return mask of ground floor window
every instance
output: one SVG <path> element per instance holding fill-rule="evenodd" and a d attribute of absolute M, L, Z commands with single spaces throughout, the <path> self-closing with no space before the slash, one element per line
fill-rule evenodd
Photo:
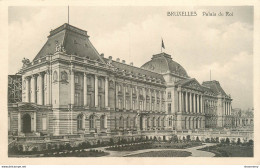
<path fill-rule="evenodd" d="M 47 119 L 48 118 L 44 117 L 42 119 L 42 130 L 47 130 Z"/>

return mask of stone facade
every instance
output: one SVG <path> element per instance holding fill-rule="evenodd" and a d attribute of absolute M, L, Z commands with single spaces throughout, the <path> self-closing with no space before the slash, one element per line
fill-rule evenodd
<path fill-rule="evenodd" d="M 226 94 L 217 81 L 209 81 L 201 84 L 195 79 L 189 77 L 184 68 L 173 60 L 170 55 L 163 53 L 153 55 L 152 59 L 140 68 L 126 64 L 124 60 L 113 60 L 111 56 L 105 58 L 103 54 L 99 54 L 91 43 L 86 31 L 77 28 L 67 24 L 65 24 L 51 31 L 48 40 L 32 62 L 26 59 L 23 60 L 23 66 L 20 72 L 22 75 L 22 103 L 9 104 L 9 128 L 10 133 L 21 135 L 50 134 L 54 135 L 77 134 L 97 134 L 102 133 L 111 134 L 114 132 L 128 132 L 185 130 L 189 130 L 221 127 L 230 127 L 232 122 L 230 119 L 232 98 Z"/>

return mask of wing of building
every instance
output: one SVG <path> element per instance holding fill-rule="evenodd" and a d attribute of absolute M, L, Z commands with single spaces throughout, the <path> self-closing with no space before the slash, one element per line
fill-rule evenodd
<path fill-rule="evenodd" d="M 105 58 L 103 54 L 99 54 L 90 41 L 87 31 L 77 28 L 68 24 L 65 24 L 51 31 L 45 44 L 33 60 L 24 59 L 22 68 L 20 72 L 22 75 L 22 102 L 9 104 L 9 119 L 10 121 L 9 132 L 13 134 L 24 135 L 46 134 L 51 135 L 78 134 L 86 136 L 90 134 L 98 134 L 103 133 L 108 136 L 131 132 L 131 135 L 139 134 L 143 132 L 153 133 L 166 131 L 179 130 L 192 130 L 197 129 L 229 127 L 232 125 L 231 116 L 231 97 L 227 95 L 223 89 L 217 81 L 208 81 L 201 84 L 195 79 L 190 77 L 185 69 L 178 63 L 173 60 L 169 54 L 161 53 L 152 56 L 151 60 L 140 67 L 136 67 L 131 64 L 127 64 L 119 59 L 115 60 L 111 57 Z"/>

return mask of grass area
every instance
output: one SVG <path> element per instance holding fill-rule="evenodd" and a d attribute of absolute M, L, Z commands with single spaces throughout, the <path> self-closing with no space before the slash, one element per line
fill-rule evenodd
<path fill-rule="evenodd" d="M 253 157 L 253 146 L 248 146 L 234 145 L 222 144 L 218 144 L 218 145 L 207 147 L 198 150 L 208 151 L 211 152 L 215 154 L 215 157 Z"/>
<path fill-rule="evenodd" d="M 79 150 L 81 151 L 65 152 L 57 154 L 46 154 L 42 157 L 99 157 L 108 155 L 109 153 L 102 151 L 93 150 L 89 151 Z"/>
<path fill-rule="evenodd" d="M 117 145 L 109 148 L 105 148 L 108 150 L 115 151 L 133 151 L 147 149 L 183 149 L 192 147 L 196 146 L 200 146 L 203 144 L 200 142 L 181 142 L 177 143 L 161 142 L 151 142 L 149 143 L 133 144 L 121 145 Z"/>
<path fill-rule="evenodd" d="M 153 151 L 137 154 L 125 156 L 128 157 L 186 157 L 191 156 L 191 152 L 182 151 L 178 151 L 169 150 L 165 151 Z"/>

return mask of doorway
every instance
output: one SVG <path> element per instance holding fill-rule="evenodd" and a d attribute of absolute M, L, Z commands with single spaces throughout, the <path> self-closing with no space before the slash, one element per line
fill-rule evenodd
<path fill-rule="evenodd" d="M 26 133 L 30 133 L 31 131 L 31 116 L 29 114 L 25 114 L 23 117 L 23 132 Z"/>

